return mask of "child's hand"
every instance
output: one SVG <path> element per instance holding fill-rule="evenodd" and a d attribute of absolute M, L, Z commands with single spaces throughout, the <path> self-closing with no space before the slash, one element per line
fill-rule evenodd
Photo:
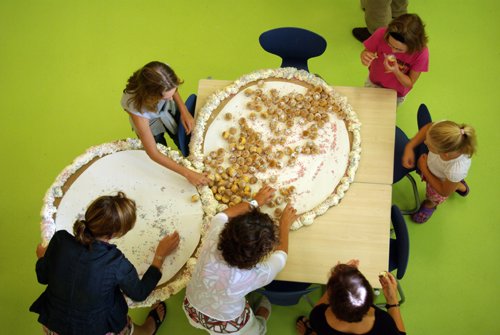
<path fill-rule="evenodd" d="M 372 61 L 378 57 L 376 52 L 371 52 L 365 49 L 361 54 L 361 60 L 362 64 L 368 67 L 370 66 Z"/>
<path fill-rule="evenodd" d="M 397 284 L 396 280 L 393 275 L 389 272 L 384 272 L 384 275 L 380 275 L 379 278 L 379 282 L 381 283 L 384 295 L 388 304 L 396 304 L 398 303 L 397 292 Z"/>
<path fill-rule="evenodd" d="M 194 128 L 195 122 L 193 116 L 188 112 L 184 112 L 186 113 L 181 113 L 180 119 L 185 129 L 187 135 L 188 134 L 189 135 L 192 131 Z"/>
<path fill-rule="evenodd" d="M 407 146 L 406 145 L 403 155 L 402 160 L 402 164 L 404 168 L 410 169 L 414 167 L 415 165 L 415 155 L 413 149 L 412 149 Z"/>
<path fill-rule="evenodd" d="M 200 186 L 207 185 L 210 181 L 207 175 L 195 172 L 196 171 L 189 170 L 187 173 L 186 178 L 191 184 L 197 187 Z"/>
<path fill-rule="evenodd" d="M 418 162 L 418 166 L 421 171 L 425 170 L 427 167 L 427 158 L 428 158 L 427 154 L 423 154 L 419 157 Z"/>
<path fill-rule="evenodd" d="M 383 64 L 386 71 L 386 73 L 394 73 L 398 71 L 399 71 L 399 67 L 394 55 L 385 55 Z"/>
<path fill-rule="evenodd" d="M 359 264 L 359 260 L 357 259 L 352 259 L 347 262 L 346 263 L 347 265 L 352 266 L 358 268 Z"/>
<path fill-rule="evenodd" d="M 43 257 L 47 249 L 47 247 L 44 247 L 40 242 L 37 246 L 36 251 L 37 258 L 39 259 Z"/>
<path fill-rule="evenodd" d="M 296 209 L 292 207 L 293 206 L 289 203 L 288 203 L 283 211 L 283 212 L 280 219 L 280 227 L 284 225 L 287 230 L 289 230 L 292 224 L 298 217 L 297 212 L 296 214 Z"/>
<path fill-rule="evenodd" d="M 270 201 L 274 195 L 275 191 L 275 189 L 271 187 L 266 185 L 261 188 L 255 196 L 254 199 L 258 202 L 259 206 L 260 207 L 264 205 Z"/>

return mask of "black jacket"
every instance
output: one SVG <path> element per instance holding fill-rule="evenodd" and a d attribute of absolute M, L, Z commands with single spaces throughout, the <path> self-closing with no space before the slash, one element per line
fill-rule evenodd
<path fill-rule="evenodd" d="M 123 293 L 135 301 L 142 301 L 149 295 L 161 278 L 161 273 L 156 267 L 150 266 L 141 280 L 134 267 L 115 245 L 99 241 L 94 242 L 89 250 L 83 246 L 71 235 L 67 232 L 62 230 L 55 233 L 51 240 L 44 256 L 37 261 L 36 266 L 37 277 L 39 282 L 48 286 L 45 291 L 32 305 L 29 310 L 39 314 L 38 321 L 51 330 L 63 335 L 93 334 L 97 335 L 109 332 L 119 333 L 126 325 L 128 308 Z"/>

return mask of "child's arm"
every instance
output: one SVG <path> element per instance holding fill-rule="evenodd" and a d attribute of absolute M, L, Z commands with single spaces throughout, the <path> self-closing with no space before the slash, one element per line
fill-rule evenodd
<path fill-rule="evenodd" d="M 188 111 L 186 106 L 183 100 L 180 96 L 177 90 L 173 95 L 173 99 L 180 111 L 180 118 L 183 125 L 186 131 L 186 134 L 190 134 L 194 127 L 194 119 L 190 112 Z"/>
<path fill-rule="evenodd" d="M 290 228 L 291 224 L 299 217 L 296 213 L 296 210 L 292 207 L 290 203 L 288 203 L 284 210 L 279 223 L 279 244 L 276 250 L 281 250 L 288 254 L 288 244 Z"/>
<path fill-rule="evenodd" d="M 230 207 L 223 211 L 227 215 L 229 219 L 250 212 L 252 209 L 249 203 L 244 201 L 234 206 Z M 260 207 L 264 205 L 270 201 L 274 195 L 275 189 L 269 186 L 263 186 L 254 197 Z"/>
<path fill-rule="evenodd" d="M 427 134 L 428 130 L 432 124 L 431 122 L 420 129 L 418 133 L 406 144 L 402 159 L 402 164 L 405 168 L 410 169 L 415 166 L 415 158 L 414 149 L 419 145 L 424 142 Z"/>
<path fill-rule="evenodd" d="M 460 183 L 461 182 L 454 182 L 447 180 L 447 179 L 443 181 L 438 178 L 432 174 L 428 167 L 427 162 L 427 154 L 424 154 L 419 158 L 418 165 L 425 179 L 441 196 L 446 197 L 452 194 L 456 190 Z"/>
<path fill-rule="evenodd" d="M 191 170 L 177 163 L 168 157 L 164 155 L 158 150 L 152 133 L 149 127 L 149 121 L 145 118 L 129 113 L 134 124 L 137 133 L 143 145 L 148 156 L 157 163 L 185 177 L 189 182 L 195 186 L 206 185 L 210 180 L 204 175 Z"/>
<path fill-rule="evenodd" d="M 396 79 L 404 86 L 411 89 L 418 79 L 421 73 L 422 72 L 418 72 L 411 70 L 409 71 L 408 75 L 407 75 L 400 71 L 399 66 L 397 62 L 394 62 L 392 65 L 389 61 L 388 57 L 387 56 L 384 60 L 384 66 L 386 70 L 386 71 L 391 72 L 395 75 Z"/>

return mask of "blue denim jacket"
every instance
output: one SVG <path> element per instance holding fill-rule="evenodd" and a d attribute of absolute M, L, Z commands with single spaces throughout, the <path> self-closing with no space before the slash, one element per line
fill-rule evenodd
<path fill-rule="evenodd" d="M 57 231 L 51 240 L 44 256 L 36 262 L 36 272 L 39 283 L 48 285 L 45 291 L 32 305 L 29 310 L 39 314 L 38 321 L 51 330 L 63 335 L 68 334 L 104 334 L 108 332 L 119 332 L 126 326 L 128 308 L 123 293 L 135 301 L 142 301 L 149 295 L 161 278 L 161 272 L 155 267 L 151 266 L 140 280 L 135 268 L 115 245 L 96 240 L 89 249 L 79 243 L 72 235 L 65 231 Z"/>

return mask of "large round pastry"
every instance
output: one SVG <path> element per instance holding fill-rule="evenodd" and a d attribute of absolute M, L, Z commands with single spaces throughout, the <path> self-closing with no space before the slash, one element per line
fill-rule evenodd
<path fill-rule="evenodd" d="M 207 171 L 211 179 L 210 187 L 217 201 L 230 206 L 249 199 L 264 183 L 273 186 L 278 191 L 271 203 L 261 209 L 277 219 L 287 202 L 291 202 L 302 216 L 293 224 L 292 229 L 311 224 L 316 216 L 322 214 L 330 207 L 338 204 L 353 181 L 360 157 L 360 122 L 345 97 L 341 96 L 323 80 L 305 71 L 292 68 L 280 68 L 258 71 L 242 77 L 224 89 L 210 96 L 198 114 L 194 133 L 191 139 L 191 159 L 194 166 Z"/>
<path fill-rule="evenodd" d="M 76 158 L 72 164 L 63 170 L 46 194 L 42 211 L 42 239 L 44 244 L 48 244 L 55 231 L 63 229 L 73 234 L 73 224 L 76 219 L 83 217 L 87 207 L 93 200 L 102 195 L 113 195 L 120 190 L 137 203 L 137 220 L 134 228 L 121 238 L 109 241 L 118 247 L 136 268 L 140 276 L 145 272 L 152 262 L 159 239 L 177 229 L 181 238 L 179 246 L 165 261 L 162 268 L 162 277 L 157 287 L 145 301 L 137 303 L 127 299 L 131 307 L 148 306 L 159 300 L 164 300 L 184 288 L 189 279 L 197 257 L 196 253 L 204 228 L 203 221 L 207 222 L 215 212 L 217 204 L 210 191 L 206 187 L 202 189 L 201 201 L 192 201 L 192 196 L 199 197 L 197 189 L 184 178 L 150 160 L 138 139 L 127 140 L 103 144 L 89 149 L 82 155 Z M 160 151 L 183 166 L 192 167 L 191 163 L 174 150 L 158 145 Z"/>

